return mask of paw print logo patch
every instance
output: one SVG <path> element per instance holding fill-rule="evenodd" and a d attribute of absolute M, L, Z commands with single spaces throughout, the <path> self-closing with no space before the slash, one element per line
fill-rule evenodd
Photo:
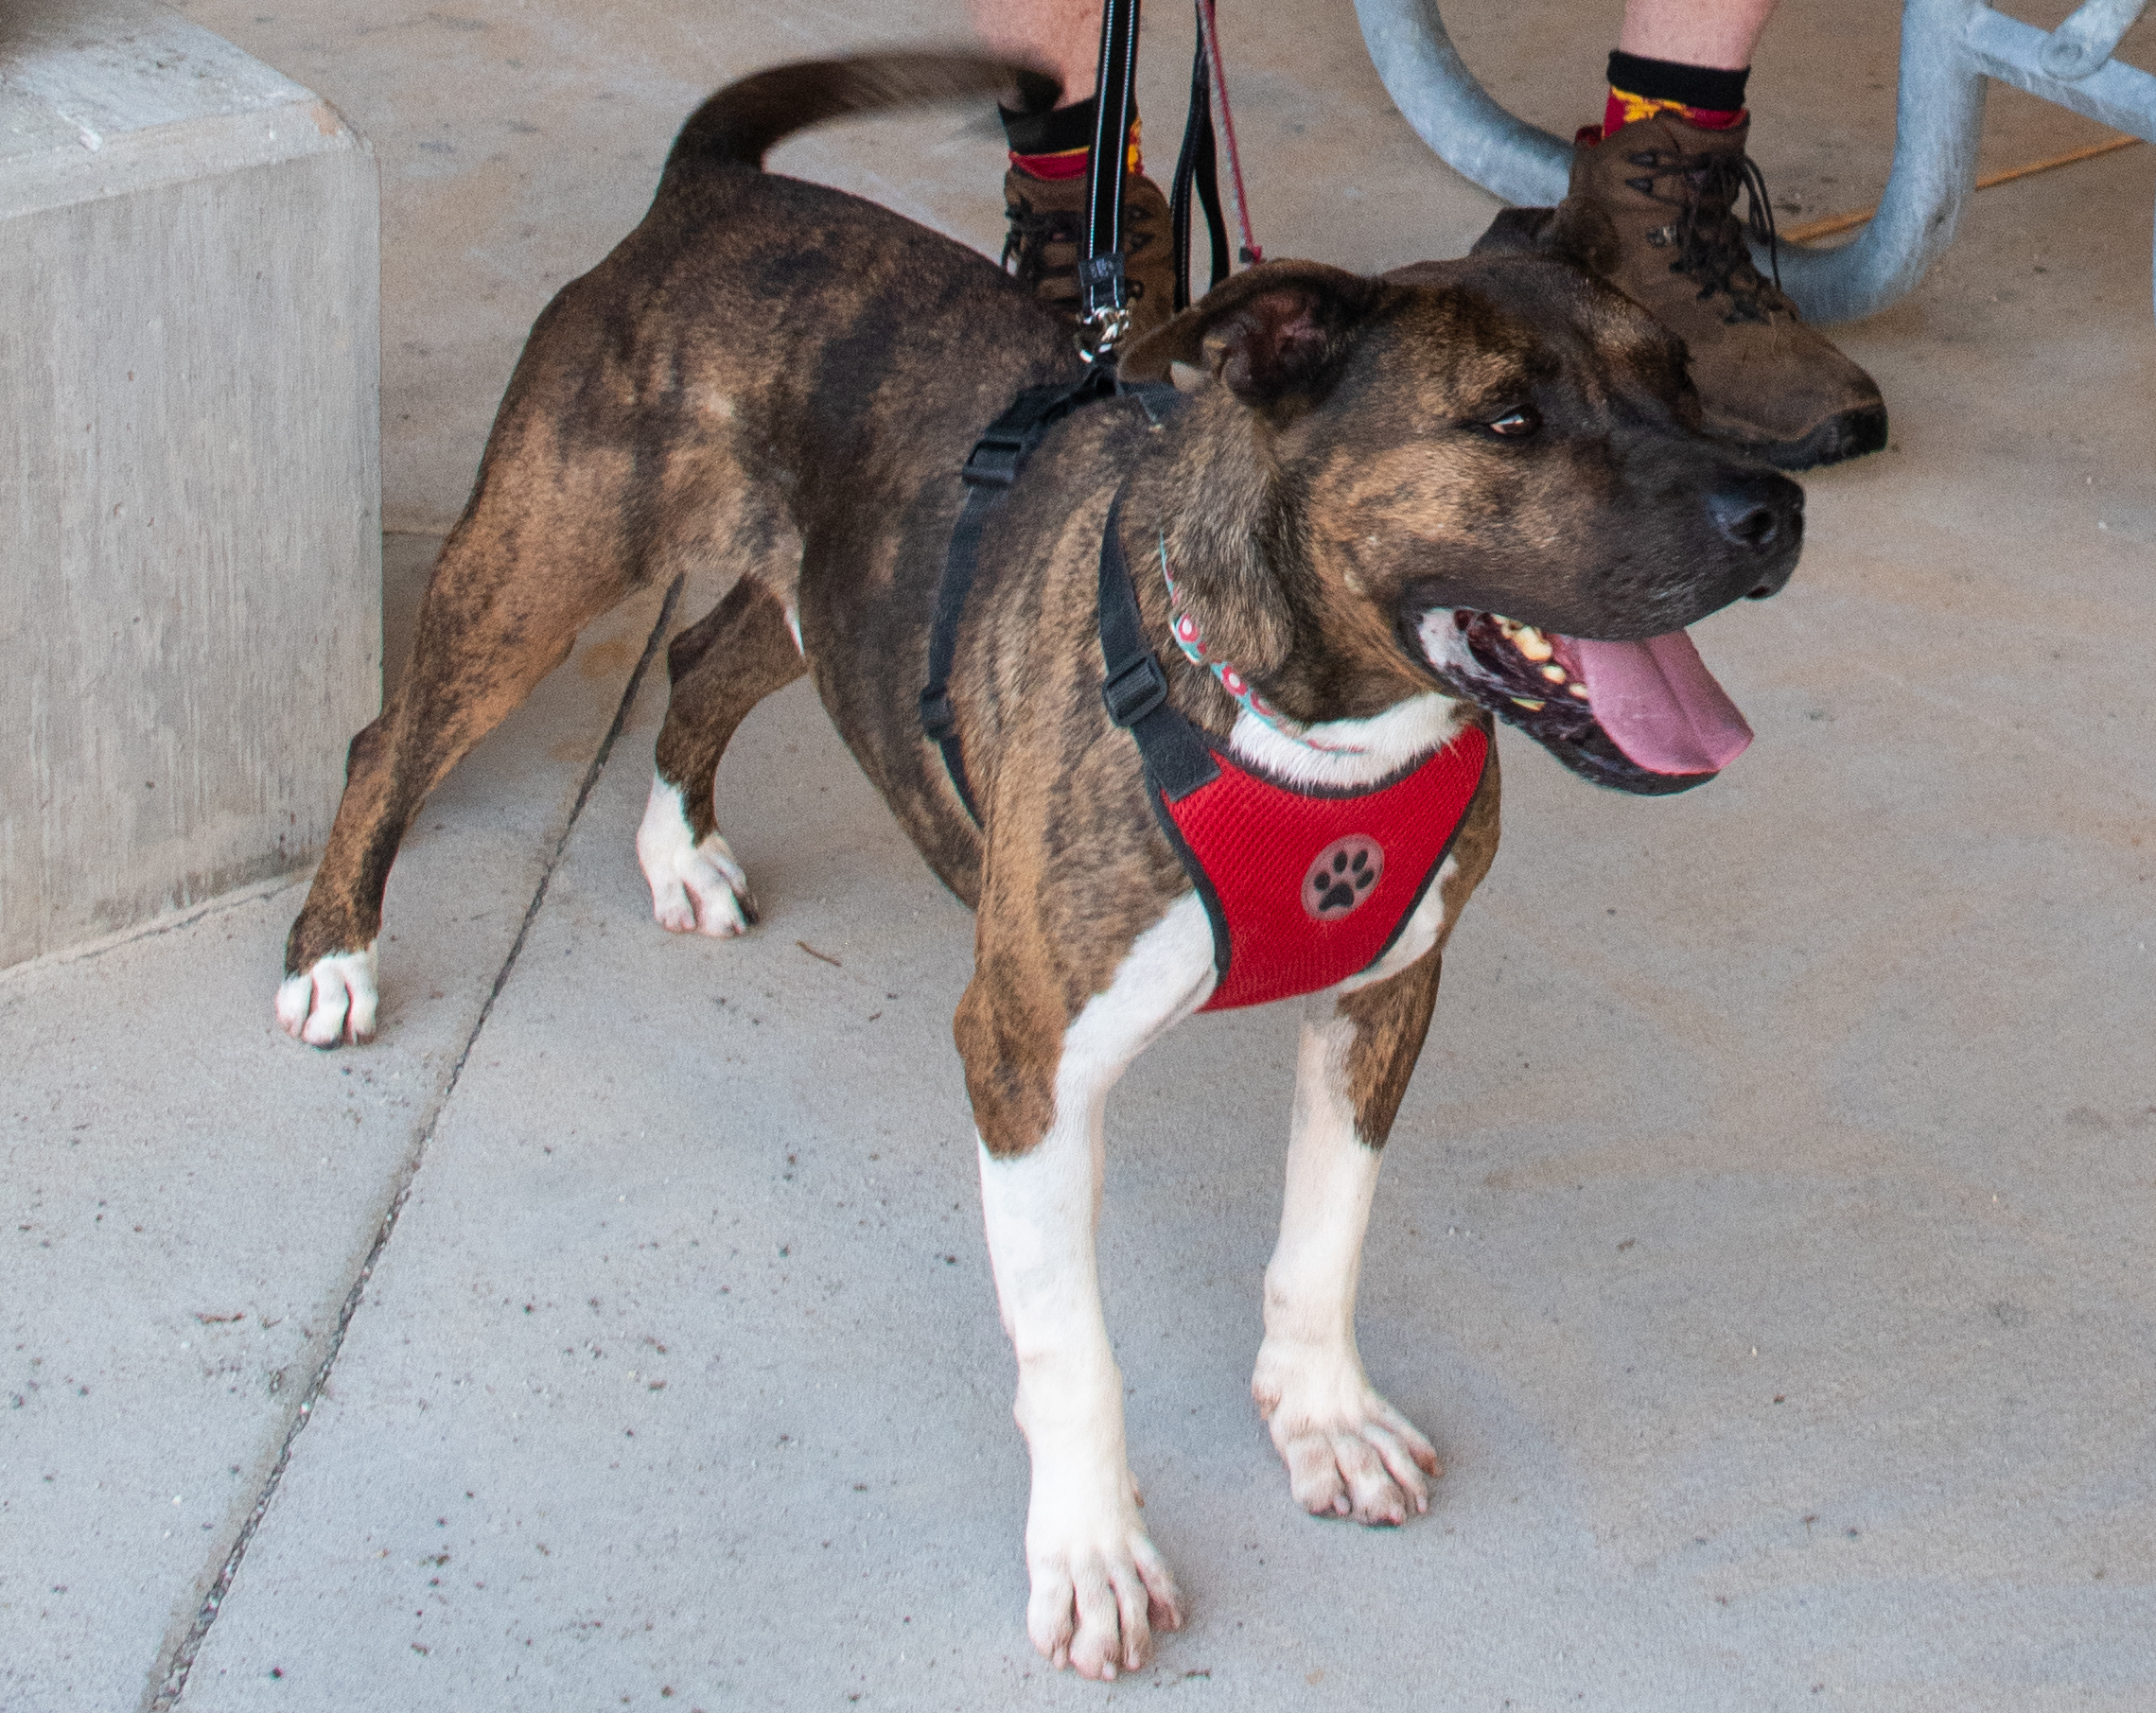
<path fill-rule="evenodd" d="M 1371 896 L 1383 871 L 1384 850 L 1376 841 L 1364 835 L 1348 835 L 1328 845 L 1313 861 L 1303 882 L 1302 901 L 1307 915 L 1319 922 L 1332 922 L 1348 916 Z"/>

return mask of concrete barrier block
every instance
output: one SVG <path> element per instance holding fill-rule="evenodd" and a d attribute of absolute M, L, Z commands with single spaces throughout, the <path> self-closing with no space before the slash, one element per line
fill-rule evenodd
<path fill-rule="evenodd" d="M 0 967 L 103 935 L 301 863 L 324 841 L 341 788 L 345 745 L 378 706 L 380 661 L 378 188 L 372 150 L 324 101 L 212 34 L 142 0 L 16 0 L 0 17 Z"/>

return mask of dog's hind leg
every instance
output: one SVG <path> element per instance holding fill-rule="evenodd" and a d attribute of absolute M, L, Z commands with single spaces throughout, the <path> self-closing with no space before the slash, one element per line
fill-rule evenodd
<path fill-rule="evenodd" d="M 654 782 L 636 842 L 640 864 L 651 890 L 655 918 L 672 933 L 700 932 L 717 938 L 739 935 L 757 918 L 745 874 L 717 826 L 713 790 L 717 765 L 741 721 L 759 701 L 800 677 L 807 669 L 792 617 L 780 596 L 754 570 L 743 575 L 710 615 L 673 639 L 668 655 L 673 694 L 656 749 Z"/>
<path fill-rule="evenodd" d="M 1209 923 L 1196 896 L 1186 896 L 1137 939 L 1111 982 L 1070 1021 L 1047 985 L 1024 975 L 1022 948 L 986 943 L 955 1023 L 981 1138 L 979 1160 L 986 1227 L 1002 1317 L 1019 1362 L 1015 1414 L 1031 1454 L 1032 1479 L 1025 1543 L 1030 1583 L 1026 1626 L 1035 1647 L 1057 1667 L 1072 1663 L 1087 1678 L 1111 1678 L 1147 1664 L 1154 1630 L 1181 1627 L 1181 1596 L 1143 1525 L 1125 1447 L 1122 1383 L 1103 1320 L 1095 1242 L 1104 1165 L 1103 1109 L 1109 1091 L 1136 1054 L 1209 993 L 1214 961 Z"/>
<path fill-rule="evenodd" d="M 1264 1336 L 1252 1390 L 1288 1471 L 1294 1498 L 1313 1513 L 1349 1516 L 1367 1524 L 1398 1524 L 1428 1507 L 1429 1479 L 1442 1473 L 1430 1442 L 1370 1386 L 1356 1345 L 1354 1320 L 1361 1252 L 1383 1145 L 1424 1040 L 1437 990 L 1440 958 L 1434 951 L 1389 978 L 1342 996 L 1330 1016 L 1303 1026 L 1281 1232 L 1264 1281 Z"/>
<path fill-rule="evenodd" d="M 590 471 L 552 448 L 530 449 L 528 425 L 512 421 L 497 428 L 473 501 L 445 545 L 420 605 L 412 657 L 382 714 L 352 741 L 346 783 L 322 863 L 289 935 L 275 1014 L 288 1034 L 319 1048 L 369 1039 L 376 1029 L 376 946 L 388 876 L 402 838 L 430 790 L 569 654 L 579 632 L 645 581 L 645 559 L 603 505 L 592 505 L 594 482 L 564 494 Z"/>

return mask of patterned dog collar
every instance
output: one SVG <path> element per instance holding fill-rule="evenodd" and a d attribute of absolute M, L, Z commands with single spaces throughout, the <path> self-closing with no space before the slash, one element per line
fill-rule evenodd
<path fill-rule="evenodd" d="M 1193 663 L 1210 672 L 1225 691 L 1253 718 L 1288 741 L 1311 750 L 1333 754 L 1366 754 L 1366 746 L 1353 743 L 1329 742 L 1309 736 L 1306 728 L 1276 711 L 1253 690 L 1242 673 L 1233 666 L 1211 658 L 1204 644 L 1201 630 L 1194 615 L 1180 605 L 1181 597 L 1169 565 L 1163 531 L 1157 538 L 1160 566 L 1170 603 L 1171 632 L 1181 651 Z"/>

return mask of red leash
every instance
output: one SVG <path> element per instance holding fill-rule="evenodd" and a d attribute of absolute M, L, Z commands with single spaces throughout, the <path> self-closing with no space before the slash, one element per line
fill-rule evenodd
<path fill-rule="evenodd" d="M 1224 140 L 1236 221 L 1240 238 L 1239 258 L 1246 266 L 1263 261 L 1263 250 L 1255 241 L 1249 217 L 1249 207 L 1230 104 L 1222 58 L 1219 49 L 1214 0 L 1196 0 L 1201 49 L 1207 61 Z"/>

